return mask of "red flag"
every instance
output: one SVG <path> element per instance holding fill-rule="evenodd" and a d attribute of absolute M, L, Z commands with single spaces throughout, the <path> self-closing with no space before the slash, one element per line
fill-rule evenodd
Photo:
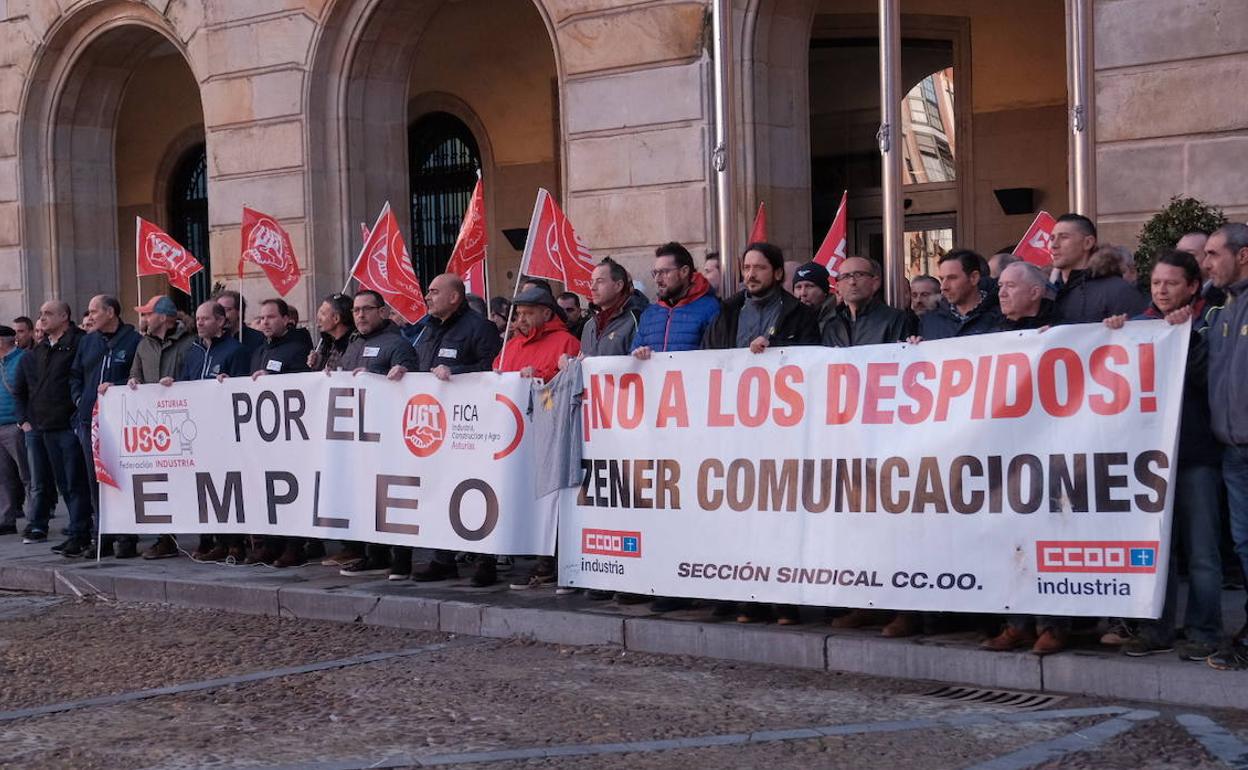
<path fill-rule="evenodd" d="M 845 191 L 833 221 L 825 238 L 815 255 L 813 261 L 827 268 L 831 277 L 835 279 L 839 274 L 839 266 L 846 257 L 847 235 L 847 191 Z"/>
<path fill-rule="evenodd" d="M 107 469 L 101 456 L 101 448 L 99 418 L 100 403 L 97 399 L 93 407 L 90 437 L 94 462 L 94 471 L 97 482 L 120 489 L 120 486 Z"/>
<path fill-rule="evenodd" d="M 427 309 L 420 283 L 415 273 L 395 217 L 387 201 L 368 237 L 350 274 L 364 287 L 378 292 L 393 309 L 409 323 L 414 323 L 426 314 Z"/>
<path fill-rule="evenodd" d="M 765 206 L 765 202 L 760 202 L 752 227 L 749 239 L 749 243 L 767 242 L 767 226 Z"/>
<path fill-rule="evenodd" d="M 481 294 L 484 288 L 483 279 L 483 269 L 486 256 L 487 238 L 486 215 L 484 202 L 482 181 L 478 178 L 468 207 L 465 213 L 457 239 L 447 267 L 447 272 L 453 273 L 461 277 L 468 286 L 468 292 Z"/>
<path fill-rule="evenodd" d="M 191 276 L 203 270 L 203 265 L 188 251 L 160 228 L 140 217 L 136 217 L 136 242 L 137 272 L 138 276 L 167 275 L 171 285 L 187 294 L 191 292 L 189 281 Z"/>
<path fill-rule="evenodd" d="M 574 231 L 571 223 L 545 189 L 539 189 L 528 233 L 522 262 L 524 274 L 536 277 L 542 277 L 562 282 L 567 290 L 589 299 L 592 272 L 595 266 L 593 257 Z"/>
<path fill-rule="evenodd" d="M 275 289 L 281 296 L 285 296 L 299 281 L 301 274 L 289 234 L 271 216 L 243 207 L 241 242 L 242 246 L 238 269 L 241 278 L 244 262 L 251 262 L 261 267 Z"/>
<path fill-rule="evenodd" d="M 1040 211 L 1014 250 L 1014 254 L 1026 261 L 1041 267 L 1048 267 L 1052 262 L 1052 256 L 1050 246 L 1053 230 L 1057 221 L 1045 211 Z"/>

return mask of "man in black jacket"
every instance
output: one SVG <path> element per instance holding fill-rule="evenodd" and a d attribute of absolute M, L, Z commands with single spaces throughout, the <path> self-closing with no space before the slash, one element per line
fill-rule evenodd
<path fill-rule="evenodd" d="M 70 517 L 67 540 L 52 549 L 68 557 L 82 556 L 88 549 L 92 529 L 90 499 L 84 456 L 72 426 L 75 407 L 70 390 L 71 370 L 83 333 L 71 323 L 71 311 L 67 303 L 53 300 L 44 303 L 39 312 L 46 338 L 21 360 L 14 394 L 17 408 L 18 421 L 26 436 L 31 469 L 32 516 L 25 542 L 43 542 L 47 538 L 51 488 L 54 483 L 67 505 Z M 46 455 L 47 462 L 39 462 Z"/>
<path fill-rule="evenodd" d="M 275 298 L 262 301 L 260 308 L 261 331 L 265 337 L 264 341 L 252 354 L 250 366 L 253 378 L 268 374 L 280 374 L 308 372 L 307 360 L 312 348 L 307 335 L 295 335 L 290 332 L 289 319 L 289 307 L 284 300 Z"/>
<path fill-rule="evenodd" d="M 1089 269 L 1090 259 L 1097 246 L 1097 229 L 1090 219 L 1078 214 L 1068 213 L 1059 217 L 1054 227 L 1050 247 L 1054 265 L 1061 273 L 1056 301 L 1057 315 L 1066 323 L 1100 322 L 1111 316 L 1120 314 L 1137 315 L 1147 308 L 1148 302 L 1144 295 L 1118 275 L 1094 276 Z"/>
<path fill-rule="evenodd" d="M 881 268 L 872 260 L 859 257 L 851 257 L 843 261 L 838 277 L 837 290 L 842 300 L 833 319 L 825 326 L 822 341 L 825 346 L 844 347 L 901 342 L 917 334 L 917 323 L 912 315 L 890 307 L 877 297 L 881 281 Z"/>
<path fill-rule="evenodd" d="M 142 337 L 134 327 L 120 321 L 121 305 L 116 298 L 100 294 L 90 300 L 88 312 L 93 330 L 82 338 L 71 367 L 70 392 L 76 404 L 75 427 L 87 467 L 94 469 L 94 457 L 91 437 L 92 417 L 101 384 L 121 385 L 127 381 Z M 87 474 L 93 510 L 99 515 L 99 488 L 93 472 Z M 113 550 L 112 537 L 100 538 L 99 547 L 102 556 L 111 555 Z M 129 556 L 137 555 L 132 546 Z"/>
<path fill-rule="evenodd" d="M 212 299 L 216 300 L 226 312 L 227 323 L 225 330 L 226 334 L 240 340 L 246 352 L 246 356 L 250 361 L 250 356 L 263 344 L 265 338 L 263 334 L 247 325 L 244 321 L 246 317 L 246 301 L 239 292 L 232 290 L 223 290 L 213 295 Z M 239 333 L 240 325 L 242 330 L 241 339 Z"/>
<path fill-rule="evenodd" d="M 816 312 L 784 289 L 784 258 L 781 250 L 771 243 L 750 243 L 743 256 L 741 269 L 744 289 L 721 303 L 720 313 L 708 328 L 704 340 L 704 349 L 748 348 L 755 353 L 759 353 L 771 346 L 812 345 L 819 343 L 819 326 Z"/>
<path fill-rule="evenodd" d="M 995 332 L 1000 323 L 997 297 L 980 288 L 982 257 L 972 250 L 956 249 L 939 258 L 939 271 L 942 296 L 935 309 L 920 316 L 919 336 L 926 340 L 933 340 Z"/>
<path fill-rule="evenodd" d="M 457 374 L 489 371 L 503 343 L 494 323 L 470 310 L 465 301 L 465 289 L 462 280 L 455 274 L 438 275 L 431 281 L 425 296 L 429 314 L 417 324 L 419 328 L 413 341 L 416 363 L 415 371 L 432 373 L 441 380 L 449 381 Z M 412 581 L 432 582 L 459 576 L 452 551 L 436 550 L 429 565 L 411 571 L 411 549 L 395 547 L 390 575 L 394 580 L 407 576 L 402 569 L 407 566 Z M 474 573 L 471 580 L 473 586 L 482 587 L 497 583 L 496 562 L 492 555 L 479 555 L 475 561 Z"/>

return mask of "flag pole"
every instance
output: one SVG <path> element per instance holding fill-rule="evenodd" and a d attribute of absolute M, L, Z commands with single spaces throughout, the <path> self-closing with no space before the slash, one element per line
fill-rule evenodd
<path fill-rule="evenodd" d="M 141 277 L 139 266 L 140 249 L 141 217 L 136 214 L 136 232 L 135 236 L 136 254 L 136 261 L 135 265 L 136 271 L 136 306 L 140 307 L 144 305 L 141 288 Z M 138 319 L 141 323 L 141 312 Z"/>
<path fill-rule="evenodd" d="M 504 336 L 510 331 L 515 307 L 514 300 L 519 290 L 520 283 L 530 260 L 533 241 L 536 231 L 541 209 L 545 199 L 549 194 L 545 189 L 539 188 L 538 194 L 527 235 L 525 247 L 519 267 L 517 271 L 516 278 L 508 314 L 507 324 L 504 330 Z M 507 349 L 507 341 L 505 337 L 499 360 L 499 372 L 503 371 Z"/>

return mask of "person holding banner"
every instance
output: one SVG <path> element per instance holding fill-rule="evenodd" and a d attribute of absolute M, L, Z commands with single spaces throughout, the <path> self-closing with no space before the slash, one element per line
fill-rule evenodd
<path fill-rule="evenodd" d="M 1017 331 L 1031 329 L 1040 329 L 1057 323 L 1053 301 L 1048 298 L 1049 285 L 1046 273 L 1033 264 L 1021 260 L 1009 265 L 1003 270 L 998 283 L 998 297 L 1001 314 L 997 331 Z"/>
<path fill-rule="evenodd" d="M 1209 236 L 1205 247 L 1206 265 L 1215 286 L 1230 295 L 1225 306 L 1211 313 L 1206 336 L 1209 343 L 1209 395 L 1213 433 L 1224 448 L 1222 467 L 1229 501 L 1231 530 L 1235 551 L 1248 575 L 1248 400 L 1245 396 L 1245 385 L 1248 381 L 1248 225 L 1234 223 L 1224 225 Z M 1231 647 L 1210 657 L 1209 665 L 1220 670 L 1248 670 L 1248 622 L 1233 637 Z"/>
<path fill-rule="evenodd" d="M 381 315 L 386 304 L 381 294 L 370 289 L 361 289 L 353 298 L 352 312 L 355 330 L 339 362 L 339 369 L 358 375 L 363 373 L 384 376 L 391 380 L 400 380 L 407 372 L 415 369 L 417 364 L 415 353 L 394 323 Z M 405 579 L 411 572 L 410 549 L 395 549 L 395 556 L 401 558 L 402 562 L 392 563 L 390 546 L 367 544 L 364 559 L 342 567 L 340 574 L 347 577 L 369 576 L 389 573 Z M 274 566 L 284 567 L 297 566 L 306 563 L 302 542 L 291 537 L 282 556 L 274 562 Z"/>
<path fill-rule="evenodd" d="M 94 461 L 91 436 L 92 413 L 96 405 L 99 387 L 106 382 L 115 385 L 124 384 L 128 379 L 142 335 L 133 327 L 120 321 L 121 305 L 115 297 L 98 295 L 89 300 L 88 313 L 92 319 L 93 330 L 83 338 L 71 367 L 70 390 L 77 405 L 75 427 L 87 466 L 94 467 Z M 99 508 L 99 485 L 93 474 L 88 474 L 88 484 L 91 494 L 92 506 L 98 518 Z M 113 554 L 113 538 L 100 538 L 98 545 L 101 556 L 108 556 Z M 138 555 L 135 550 L 129 556 Z"/>
<path fill-rule="evenodd" d="M 241 320 L 246 317 L 246 300 L 239 292 L 232 290 L 223 290 L 216 293 L 211 297 L 226 311 L 227 323 L 225 329 L 226 334 L 239 339 L 243 346 L 248 360 L 264 342 L 264 335 L 259 331 L 249 326 Z"/>
<path fill-rule="evenodd" d="M 416 360 L 413 371 L 433 373 L 439 380 L 450 381 L 457 374 L 488 371 L 503 342 L 494 323 L 469 309 L 464 281 L 455 273 L 445 273 L 432 279 L 425 295 L 429 313 L 414 327 L 418 330 L 412 343 Z M 422 568 L 411 570 L 411 549 L 395 547 L 391 575 L 409 576 L 401 572 L 402 565 L 408 565 L 411 579 L 417 582 L 433 582 L 459 577 L 454 552 L 436 549 L 430 562 Z M 474 587 L 484 587 L 497 583 L 497 565 L 493 556 L 477 556 L 471 582 Z"/>
<path fill-rule="evenodd" d="M 816 262 L 809 262 L 798 267 L 794 275 L 793 287 L 795 296 L 804 304 L 812 308 L 816 312 L 820 338 L 835 314 L 839 299 L 836 293 L 832 291 L 830 275 L 826 267 Z"/>
<path fill-rule="evenodd" d="M 641 316 L 631 352 L 637 359 L 648 360 L 653 352 L 674 352 L 700 349 L 706 332 L 720 312 L 719 302 L 705 277 L 696 270 L 691 254 L 680 243 L 670 242 L 656 248 L 652 277 L 656 283 L 658 301 L 648 306 Z"/>
<path fill-rule="evenodd" d="M 27 543 L 46 542 L 52 506 L 51 487 L 57 487 L 68 508 L 69 524 L 66 540 L 51 550 L 68 557 L 82 556 L 88 549 L 92 528 L 88 474 L 80 444 L 72 428 L 75 406 L 71 394 L 71 367 L 83 334 L 71 321 L 71 309 L 66 302 L 51 300 L 41 305 L 39 321 L 45 337 L 20 363 L 13 393 L 18 423 L 25 435 L 31 478 L 31 503 L 28 511 L 32 516 L 23 539 Z"/>
<path fill-rule="evenodd" d="M 587 318 L 581 336 L 581 350 L 583 356 L 626 355 L 631 351 L 639 320 L 649 303 L 645 296 L 634 289 L 631 277 L 624 266 L 607 256 L 594 269 L 591 280 L 591 293 L 595 310 Z"/>
<path fill-rule="evenodd" d="M 783 288 L 785 271 L 782 251 L 772 244 L 759 242 L 748 245 L 742 259 L 743 290 L 722 302 L 720 312 L 708 329 L 704 343 L 704 349 L 748 348 L 757 355 L 772 346 L 815 345 L 819 343 L 819 325 L 815 312 Z"/>
<path fill-rule="evenodd" d="M 926 341 L 995 332 L 1001 321 L 997 296 L 980 288 L 980 282 L 984 276 L 981 269 L 982 257 L 973 251 L 966 249 L 956 249 L 939 258 L 939 270 L 942 296 L 935 309 L 920 316 L 919 336 Z"/>
<path fill-rule="evenodd" d="M 1113 315 L 1124 314 L 1131 316 L 1144 312 L 1148 302 L 1136 288 L 1117 275 L 1095 276 L 1089 268 L 1091 258 L 1097 247 L 1097 229 L 1090 219 L 1079 214 L 1067 213 L 1057 218 L 1049 246 L 1054 266 L 1060 273 L 1056 303 L 1056 314 L 1066 323 L 1100 322 Z"/>
<path fill-rule="evenodd" d="M 877 296 L 881 283 L 881 271 L 879 265 L 872 260 L 859 257 L 850 257 L 843 261 L 837 287 L 841 300 L 834 319 L 827 325 L 823 335 L 823 345 L 831 347 L 845 347 L 902 342 L 917 333 L 914 316 L 888 306 Z"/>

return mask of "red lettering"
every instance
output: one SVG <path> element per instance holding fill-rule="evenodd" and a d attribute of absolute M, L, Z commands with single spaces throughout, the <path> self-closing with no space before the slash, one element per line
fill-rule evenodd
<path fill-rule="evenodd" d="M 893 414 L 892 410 L 880 411 L 879 406 L 881 400 L 890 401 L 895 397 L 896 388 L 893 384 L 883 385 L 883 378 L 896 378 L 900 366 L 896 363 L 869 363 L 867 367 L 867 382 L 863 407 L 862 421 L 866 424 L 891 424 L 893 420 Z"/>
<path fill-rule="evenodd" d="M 614 375 L 591 375 L 591 413 L 593 429 L 610 429 L 612 425 L 612 411 L 615 399 L 615 380 Z"/>
<path fill-rule="evenodd" d="M 976 373 L 975 390 L 973 398 L 971 418 L 977 420 L 984 419 L 987 408 L 988 400 L 989 377 L 993 356 L 981 356 L 978 360 Z"/>
<path fill-rule="evenodd" d="M 842 425 L 852 421 L 857 411 L 858 397 L 861 381 L 860 373 L 853 364 L 829 364 L 827 372 L 827 408 L 826 425 Z"/>
<path fill-rule="evenodd" d="M 804 404 L 801 394 L 791 385 L 804 383 L 804 372 L 799 366 L 787 365 L 779 368 L 776 373 L 774 390 L 776 398 L 789 408 L 786 410 L 779 406 L 773 410 L 773 419 L 776 425 L 782 427 L 791 427 L 799 424 L 804 418 Z"/>
<path fill-rule="evenodd" d="M 1006 353 L 998 356 L 995 369 L 991 414 L 994 419 L 1002 419 L 1022 417 L 1030 411 L 1033 402 L 1032 377 L 1028 356 L 1020 353 Z M 1011 374 L 1013 375 L 1013 388 L 1009 387 Z M 1015 396 L 1012 404 L 1007 401 L 1011 395 Z"/>
<path fill-rule="evenodd" d="M 679 370 L 669 370 L 665 376 L 661 392 L 656 422 L 656 427 L 666 427 L 668 423 L 674 421 L 677 427 L 689 427 L 688 412 L 682 374 Z"/>
<path fill-rule="evenodd" d="M 1084 397 L 1084 375 L 1082 363 L 1076 352 L 1068 348 L 1054 348 L 1044 352 L 1039 360 L 1038 386 L 1041 405 L 1049 415 L 1057 417 L 1072 416 L 1080 410 Z M 1057 386 L 1056 366 L 1062 364 L 1066 388 L 1066 402 L 1060 402 Z"/>
<path fill-rule="evenodd" d="M 915 362 L 906 368 L 902 378 L 902 387 L 904 394 L 915 402 L 915 406 L 901 404 L 897 412 L 902 423 L 912 425 L 920 423 L 928 419 L 932 411 L 934 399 L 931 390 L 920 382 L 920 377 L 930 382 L 936 379 L 936 366 L 929 361 Z"/>
<path fill-rule="evenodd" d="M 1090 375 L 1093 381 L 1109 391 L 1110 399 L 1101 394 L 1091 395 L 1088 399 L 1089 406 L 1094 413 L 1100 415 L 1113 415 L 1121 413 L 1128 408 L 1131 398 L 1131 386 L 1126 377 L 1109 367 L 1110 363 L 1121 365 L 1129 363 L 1129 355 L 1124 347 L 1117 345 L 1100 346 L 1092 352 L 1089 361 Z"/>
<path fill-rule="evenodd" d="M 946 421 L 948 417 L 950 404 L 953 399 L 968 392 L 972 383 L 974 371 L 972 363 L 969 359 L 952 359 L 944 361 L 941 368 L 936 410 L 934 418 L 937 421 Z"/>
<path fill-rule="evenodd" d="M 722 406 L 723 371 L 719 369 L 712 369 L 709 374 L 709 391 L 707 424 L 711 427 L 730 427 L 734 425 L 734 420 L 731 414 L 724 413 Z"/>
<path fill-rule="evenodd" d="M 640 374 L 635 372 L 623 374 L 620 380 L 620 387 L 617 418 L 621 427 L 627 429 L 635 429 L 640 425 L 643 417 L 644 393 L 644 383 Z M 631 411 L 625 410 L 631 406 Z"/>

